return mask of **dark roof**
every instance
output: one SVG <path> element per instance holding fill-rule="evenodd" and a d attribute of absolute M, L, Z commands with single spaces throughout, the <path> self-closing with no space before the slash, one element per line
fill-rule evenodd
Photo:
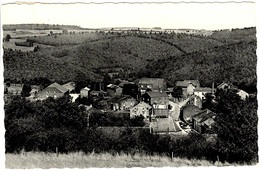
<path fill-rule="evenodd" d="M 155 92 L 149 91 L 145 93 L 151 97 L 151 98 L 160 97 L 168 97 L 168 95 L 164 92 Z"/>
<path fill-rule="evenodd" d="M 125 96 L 115 96 L 112 98 L 107 101 L 109 101 L 113 103 L 118 103 L 124 100 L 131 99 L 135 99 L 133 97 L 128 95 L 123 95 Z"/>
<path fill-rule="evenodd" d="M 213 119 L 214 118 L 216 114 L 208 109 L 206 109 L 201 112 L 193 116 L 193 120 L 194 119 L 199 122 L 202 123 L 210 119 Z"/>
<path fill-rule="evenodd" d="M 65 93 L 69 90 L 59 84 L 55 82 L 55 83 L 52 84 L 47 87 L 48 88 L 52 87 L 57 88 L 60 92 Z"/>
<path fill-rule="evenodd" d="M 199 87 L 200 86 L 200 82 L 197 80 L 186 80 L 182 81 L 178 81 L 174 84 L 177 86 L 182 87 L 187 87 L 190 83 L 196 87 Z"/>

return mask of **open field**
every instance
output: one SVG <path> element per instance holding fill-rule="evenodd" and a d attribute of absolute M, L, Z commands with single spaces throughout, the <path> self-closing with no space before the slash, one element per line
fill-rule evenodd
<path fill-rule="evenodd" d="M 57 156 L 55 153 L 46 153 L 48 154 L 37 152 L 27 152 L 23 154 L 6 154 L 6 160 L 5 164 L 6 168 L 17 169 L 21 169 L 44 168 L 44 169 L 51 168 L 90 168 L 88 167 L 102 168 L 106 167 L 110 168 L 115 167 L 115 168 L 130 167 L 170 167 L 193 166 L 232 166 L 228 163 L 212 163 L 208 161 L 204 160 L 191 160 L 179 158 L 173 158 L 172 162 L 171 159 L 167 157 L 158 155 L 152 156 L 142 155 L 138 154 L 134 156 L 124 154 L 112 156 L 111 154 L 90 154 L 86 155 L 82 152 L 65 154 L 61 154 Z"/>
<path fill-rule="evenodd" d="M 17 31 L 3 31 L 3 36 L 4 38 L 7 34 L 11 35 L 12 38 L 20 38 L 24 37 L 39 36 L 48 36 L 46 35 L 50 34 L 51 31 L 54 33 L 62 33 L 62 30 L 15 30 Z"/>

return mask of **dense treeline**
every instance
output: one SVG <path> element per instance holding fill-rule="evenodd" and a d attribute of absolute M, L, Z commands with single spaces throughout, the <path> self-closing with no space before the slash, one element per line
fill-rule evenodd
<path fill-rule="evenodd" d="M 51 24 L 5 24 L 7 25 L 3 25 L 3 29 L 4 31 L 20 29 L 29 30 L 64 30 L 62 29 L 69 30 L 67 29 L 76 30 L 82 30 L 82 28 L 78 26 L 72 25 L 67 25 Z"/>

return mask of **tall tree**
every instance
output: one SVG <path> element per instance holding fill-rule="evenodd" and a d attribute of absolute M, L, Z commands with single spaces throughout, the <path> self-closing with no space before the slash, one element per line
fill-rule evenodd
<path fill-rule="evenodd" d="M 222 91 L 217 98 L 218 102 L 217 108 L 217 112 L 215 130 L 218 136 L 217 145 L 216 147 L 219 154 L 220 159 L 224 161 L 233 162 L 257 162 L 258 158 L 258 149 L 257 142 L 258 138 L 257 133 L 257 124 L 258 120 L 257 111 L 257 99 L 250 100 L 242 100 L 238 95 L 231 91 Z"/>

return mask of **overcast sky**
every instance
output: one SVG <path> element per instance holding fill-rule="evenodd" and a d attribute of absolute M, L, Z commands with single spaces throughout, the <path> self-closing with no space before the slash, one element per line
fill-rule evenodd
<path fill-rule="evenodd" d="M 154 4 L 127 4 L 123 3 L 115 4 L 110 3 L 100 4 L 39 4 L 21 4 L 23 5 L 13 4 L 3 5 L 1 10 L 2 24 L 38 23 L 53 24 L 61 24 L 76 25 L 87 28 L 114 27 L 151 27 L 174 28 L 183 28 L 206 29 L 220 29 L 241 28 L 245 27 L 256 26 L 256 5 L 254 2 L 242 3 L 229 3 L 172 3 Z M 51 2 L 50 0 L 44 2 Z"/>

